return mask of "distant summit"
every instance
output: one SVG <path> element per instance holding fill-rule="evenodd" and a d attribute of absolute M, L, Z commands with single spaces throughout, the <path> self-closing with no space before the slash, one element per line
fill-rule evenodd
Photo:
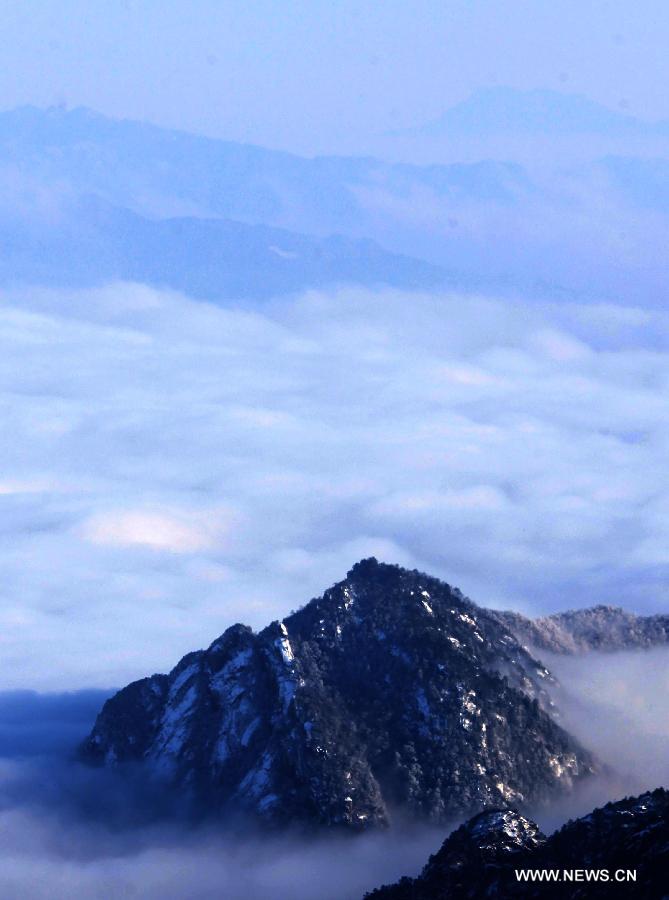
<path fill-rule="evenodd" d="M 105 704 L 82 750 L 85 759 L 105 765 L 144 764 L 148 777 L 160 779 L 203 808 L 220 814 L 245 810 L 271 822 L 300 822 L 359 829 L 388 824 L 393 815 L 440 823 L 499 804 L 537 804 L 566 791 L 597 770 L 597 761 L 553 720 L 546 685 L 553 681 L 549 672 L 523 648 L 503 624 L 447 584 L 419 572 L 384 564 L 371 557 L 356 564 L 342 581 L 297 612 L 256 634 L 242 624 L 231 627 L 207 649 L 188 654 L 168 675 L 155 675 L 127 686 Z"/>
<path fill-rule="evenodd" d="M 435 120 L 404 132 L 425 136 L 432 136 L 520 133 L 536 133 L 561 135 L 574 134 L 594 134 L 610 136 L 657 135 L 669 136 L 669 121 L 647 122 L 626 113 L 611 109 L 580 94 L 564 93 L 548 89 L 520 90 L 509 87 L 491 87 L 476 91 L 467 99 L 455 105 Z"/>

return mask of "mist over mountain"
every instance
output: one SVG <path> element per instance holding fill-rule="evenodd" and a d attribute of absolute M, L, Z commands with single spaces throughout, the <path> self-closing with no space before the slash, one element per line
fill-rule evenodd
<path fill-rule="evenodd" d="M 669 783 L 669 648 L 665 645 L 646 649 L 578 652 L 570 655 L 541 652 L 540 657 L 560 685 L 551 695 L 560 713 L 560 724 L 596 754 L 615 774 L 606 788 L 594 795 L 591 802 L 599 804 L 608 799 L 649 790 Z M 582 815 L 582 807 L 575 810 Z"/>

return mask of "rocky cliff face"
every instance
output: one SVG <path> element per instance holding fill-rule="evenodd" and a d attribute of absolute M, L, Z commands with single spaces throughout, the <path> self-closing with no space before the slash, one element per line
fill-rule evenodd
<path fill-rule="evenodd" d="M 438 822 L 502 803 L 536 803 L 567 790 L 597 769 L 595 760 L 552 720 L 546 686 L 552 676 L 499 621 L 439 580 L 370 559 L 357 564 L 344 580 L 294 614 L 256 634 L 242 624 L 231 627 L 206 650 L 190 653 L 167 675 L 157 675 L 129 685 L 106 703 L 82 751 L 86 759 L 108 764 L 143 762 L 151 776 L 164 780 L 210 810 L 246 810 L 271 821 L 311 822 L 359 828 L 386 824 L 393 813 Z"/>
<path fill-rule="evenodd" d="M 536 619 L 529 619 L 517 613 L 489 611 L 497 620 L 511 631 L 522 644 L 535 650 L 566 654 L 580 653 L 594 650 L 609 651 L 632 649 L 642 649 L 669 644 L 669 615 L 639 616 L 614 606 L 600 605 L 595 607 L 581 610 L 574 610 Z"/>
<path fill-rule="evenodd" d="M 367 900 L 444 900 L 448 898 L 541 898 L 642 897 L 650 900 L 667 897 L 667 867 L 669 863 L 669 792 L 659 789 L 639 797 L 609 804 L 582 818 L 568 824 L 548 838 L 540 832 L 538 826 L 512 809 L 484 812 L 457 829 L 430 860 L 418 878 L 404 878 L 397 884 L 380 888 L 367 895 Z M 556 881 L 518 881 L 516 870 L 546 870 L 559 873 Z M 616 871 L 636 870 L 636 881 L 616 881 Z M 586 878 L 584 869 L 598 874 Z"/>

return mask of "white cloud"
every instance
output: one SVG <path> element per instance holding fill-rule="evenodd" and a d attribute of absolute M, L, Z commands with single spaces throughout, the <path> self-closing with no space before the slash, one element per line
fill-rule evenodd
<path fill-rule="evenodd" d="M 582 360 L 588 357 L 590 350 L 583 342 L 576 340 L 572 337 L 559 331 L 550 329 L 544 329 L 531 336 L 530 343 L 541 353 L 558 362 L 566 362 Z"/>
<path fill-rule="evenodd" d="M 260 626 L 321 592 L 361 556 L 372 554 L 438 574 L 482 603 L 542 610 L 612 601 L 651 611 L 666 606 L 668 489 L 662 476 L 669 443 L 669 328 L 666 314 L 606 308 L 512 303 L 461 295 L 431 296 L 390 291 L 313 294 L 252 309 L 222 309 L 137 285 L 113 285 L 102 290 L 69 293 L 28 291 L 8 295 L 0 311 L 0 397 L 5 428 L 0 444 L 0 562 L 3 651 L 0 667 L 5 686 L 63 687 L 117 683 L 171 666 L 185 651 L 207 644 L 234 620 Z"/>
<path fill-rule="evenodd" d="M 82 532 L 85 538 L 95 544 L 120 547 L 137 545 L 177 553 L 191 553 L 214 548 L 216 544 L 215 536 L 205 523 L 200 524 L 160 513 L 140 510 L 123 510 L 93 515 L 83 523 Z"/>
<path fill-rule="evenodd" d="M 442 492 L 404 493 L 388 497 L 375 506 L 373 511 L 376 516 L 410 516 L 422 513 L 478 510 L 485 511 L 500 510 L 506 503 L 506 499 L 502 492 L 496 488 L 486 485 L 475 485 L 459 490 L 451 490 Z"/>

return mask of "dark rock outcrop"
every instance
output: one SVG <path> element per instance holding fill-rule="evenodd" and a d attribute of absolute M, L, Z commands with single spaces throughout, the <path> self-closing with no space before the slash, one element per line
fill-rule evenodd
<path fill-rule="evenodd" d="M 366 900 L 474 900 L 480 898 L 544 898 L 636 897 L 651 900 L 668 897 L 667 874 L 669 864 L 669 792 L 659 789 L 635 798 L 612 803 L 568 824 L 548 838 L 540 832 L 537 825 L 511 809 L 485 812 L 473 818 L 450 835 L 417 878 L 403 878 L 396 884 L 380 888 L 366 895 Z M 555 876 L 524 880 L 515 874 L 519 871 L 552 872 Z M 635 880 L 628 877 L 628 871 L 635 872 Z"/>
<path fill-rule="evenodd" d="M 255 634 L 247 626 L 232 626 L 206 650 L 189 654 L 169 673 L 131 684 L 106 703 L 82 751 L 86 759 L 103 763 L 143 762 L 152 777 L 161 778 L 210 810 L 248 810 L 271 821 L 312 822 L 356 828 L 387 824 L 392 813 L 438 822 L 501 804 L 535 804 L 567 790 L 597 769 L 597 762 L 552 719 L 546 686 L 551 674 L 521 646 L 503 624 L 440 580 L 370 559 L 357 564 L 342 581 L 297 612 Z"/>

